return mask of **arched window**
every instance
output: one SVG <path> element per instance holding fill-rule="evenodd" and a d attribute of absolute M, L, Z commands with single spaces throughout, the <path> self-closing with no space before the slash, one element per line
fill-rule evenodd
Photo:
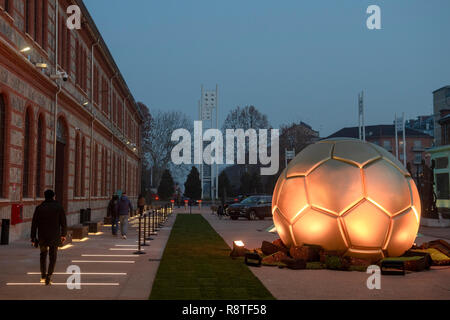
<path fill-rule="evenodd" d="M 23 165 L 22 184 L 23 198 L 29 198 L 31 195 L 30 189 L 31 182 L 30 175 L 31 149 L 30 144 L 31 146 L 31 120 L 30 109 L 27 109 L 25 116 L 24 140 L 23 157 Z"/>
<path fill-rule="evenodd" d="M 81 196 L 80 195 L 80 181 L 81 177 L 80 158 L 80 153 L 81 155 L 80 148 L 80 136 L 77 132 L 75 144 L 75 166 L 74 187 L 74 195 L 77 197 Z"/>
<path fill-rule="evenodd" d="M 6 123 L 6 109 L 5 98 L 1 93 L 0 96 L 0 198 L 4 198 L 5 197 L 4 190 L 4 167 L 5 149 L 6 137 L 5 139 L 6 129 L 5 131 Z"/>
<path fill-rule="evenodd" d="M 42 198 L 43 196 L 44 183 L 45 161 L 45 128 L 44 115 L 40 115 L 38 122 L 37 134 L 36 167 L 36 174 L 35 178 L 36 184 L 35 183 L 36 188 L 35 192 L 37 198 Z"/>
<path fill-rule="evenodd" d="M 82 146 L 81 165 L 81 172 L 80 191 L 80 196 L 84 197 L 85 195 L 85 183 L 86 175 L 85 177 L 86 171 L 86 142 L 84 137 L 83 136 L 82 142 Z"/>

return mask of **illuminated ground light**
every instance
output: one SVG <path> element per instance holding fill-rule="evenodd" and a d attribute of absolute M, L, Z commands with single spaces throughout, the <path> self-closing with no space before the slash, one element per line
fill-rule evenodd
<path fill-rule="evenodd" d="M 121 247 L 137 247 L 137 245 L 116 245 L 114 246 Z"/>
<path fill-rule="evenodd" d="M 245 245 L 242 240 L 237 240 L 233 242 L 233 249 L 231 253 L 231 256 L 234 257 L 240 256 L 244 256 L 246 252 Z"/>
<path fill-rule="evenodd" d="M 73 247 L 73 245 L 72 244 L 68 244 L 60 248 L 58 249 L 60 250 L 66 250 Z"/>
<path fill-rule="evenodd" d="M 413 245 L 420 225 L 421 204 L 417 188 L 410 174 L 392 154 L 377 145 L 350 138 L 323 140 L 306 148 L 296 156 L 282 173 L 278 180 L 273 194 L 272 209 L 274 223 L 278 234 L 286 246 L 298 246 L 305 243 L 319 245 L 328 251 L 336 251 L 346 255 L 375 261 L 387 256 L 395 257 L 400 256 Z"/>
<path fill-rule="evenodd" d="M 134 261 L 99 261 L 81 260 L 72 260 L 72 263 L 109 263 L 113 264 L 116 263 L 133 264 L 136 262 Z"/>
<path fill-rule="evenodd" d="M 118 286 L 121 284 L 117 283 L 79 283 L 80 286 Z M 45 283 L 8 283 L 5 285 L 10 286 L 46 286 Z M 52 282 L 51 286 L 66 286 L 69 284 L 65 283 L 54 283 Z"/>
<path fill-rule="evenodd" d="M 134 251 L 137 249 L 135 248 L 131 249 L 119 248 L 111 248 L 108 250 L 113 251 Z M 142 250 L 144 250 L 143 248 Z"/>
<path fill-rule="evenodd" d="M 54 272 L 53 275 L 92 275 L 96 276 L 100 275 L 111 276 L 125 276 L 128 274 L 126 273 L 91 273 L 87 272 L 75 273 L 57 272 Z M 41 275 L 41 273 L 39 272 L 28 272 L 27 275 Z"/>
<path fill-rule="evenodd" d="M 105 234 L 102 232 L 98 232 L 96 233 L 88 233 L 88 235 L 95 235 L 96 236 Z"/>
<path fill-rule="evenodd" d="M 245 246 L 243 242 L 244 241 L 239 240 L 238 241 L 234 241 L 234 245 L 237 247 L 243 247 Z"/>
<path fill-rule="evenodd" d="M 136 255 L 114 255 L 98 254 L 83 254 L 80 256 L 85 257 L 136 257 Z"/>
<path fill-rule="evenodd" d="M 84 242 L 90 239 L 87 237 L 86 237 L 82 239 L 72 239 L 72 242 Z"/>

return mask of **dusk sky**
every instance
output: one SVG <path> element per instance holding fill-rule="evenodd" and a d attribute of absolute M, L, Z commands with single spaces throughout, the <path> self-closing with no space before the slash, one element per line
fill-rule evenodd
<path fill-rule="evenodd" d="M 201 84 L 212 89 L 219 84 L 220 120 L 224 119 L 229 110 L 237 106 L 254 105 L 269 117 L 270 123 L 275 127 L 294 121 L 306 121 L 324 137 L 344 127 L 357 125 L 357 94 L 364 89 L 366 98 L 366 123 L 371 124 L 387 124 L 393 122 L 395 112 L 405 112 L 408 118 L 432 113 L 432 91 L 450 83 L 450 0 L 421 1 L 417 0 L 371 1 L 359 0 L 331 1 L 208 0 L 150 0 L 84 0 L 137 101 L 143 101 L 152 110 L 179 110 L 189 115 L 193 120 L 197 118 Z M 373 3 L 381 7 L 382 30 L 368 30 L 366 26 L 366 8 Z"/>

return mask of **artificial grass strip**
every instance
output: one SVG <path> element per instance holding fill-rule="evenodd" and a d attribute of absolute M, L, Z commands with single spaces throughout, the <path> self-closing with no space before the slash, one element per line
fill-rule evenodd
<path fill-rule="evenodd" d="M 195 214 L 189 215 L 179 214 L 173 227 L 157 272 L 150 297 L 153 300 L 262 300 L 275 299 L 272 295 L 241 260 L 234 260 L 229 257 L 230 249 L 224 241 L 201 215 Z"/>

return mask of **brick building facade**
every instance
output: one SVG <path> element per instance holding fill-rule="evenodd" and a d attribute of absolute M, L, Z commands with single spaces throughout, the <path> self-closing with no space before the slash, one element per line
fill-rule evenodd
<path fill-rule="evenodd" d="M 406 163 L 410 163 L 413 176 L 416 176 L 417 172 L 422 173 L 422 159 L 427 163 L 429 162 L 429 156 L 427 159 L 427 150 L 433 146 L 433 137 L 421 131 L 408 128 L 407 127 L 405 132 L 406 142 Z M 396 156 L 397 151 L 396 150 L 395 129 L 394 125 L 375 125 L 373 126 L 366 126 L 366 139 L 367 141 L 378 145 L 384 148 Z M 337 138 L 341 137 L 358 138 L 358 127 L 352 127 L 348 128 L 344 128 L 329 136 L 328 138 Z M 402 132 L 398 132 L 398 141 L 399 145 L 398 149 L 399 159 L 403 164 L 403 137 Z"/>
<path fill-rule="evenodd" d="M 142 117 L 133 97 L 99 32 L 81 0 L 0 0 L 0 219 L 11 219 L 11 205 L 23 204 L 23 222 L 12 226 L 10 232 L 10 240 L 27 237 L 30 231 L 30 222 L 35 208 L 43 199 L 43 193 L 46 189 L 55 188 L 57 199 L 63 203 L 70 225 L 78 223 L 80 209 L 91 208 L 93 220 L 99 220 L 105 215 L 108 201 L 115 190 L 125 190 L 135 204 L 140 188 L 140 131 Z M 80 30 L 70 30 L 66 27 L 67 7 L 74 4 L 81 8 L 82 22 Z M 66 72 L 68 76 L 67 80 L 60 79 L 57 75 Z"/>

